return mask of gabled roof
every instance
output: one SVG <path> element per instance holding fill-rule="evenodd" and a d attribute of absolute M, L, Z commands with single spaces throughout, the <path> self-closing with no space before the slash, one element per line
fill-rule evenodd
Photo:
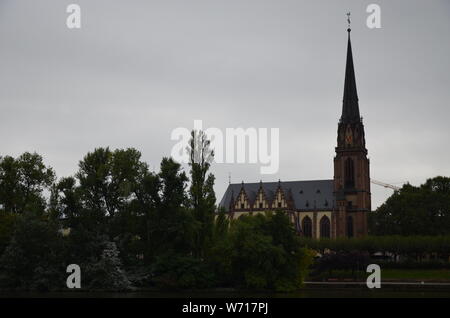
<path fill-rule="evenodd" d="M 274 199 L 278 186 L 280 185 L 287 199 L 291 196 L 296 210 L 333 210 L 335 201 L 333 193 L 334 189 L 333 179 L 328 180 L 291 181 L 281 182 L 263 182 L 262 185 L 264 191 L 267 199 L 270 203 Z M 222 199 L 219 204 L 219 207 L 224 207 L 226 211 L 228 211 L 231 203 L 231 198 L 233 193 L 235 200 L 243 187 L 249 199 L 251 204 L 253 204 L 261 184 L 259 181 L 255 183 L 244 183 L 230 184 L 227 189 Z"/>

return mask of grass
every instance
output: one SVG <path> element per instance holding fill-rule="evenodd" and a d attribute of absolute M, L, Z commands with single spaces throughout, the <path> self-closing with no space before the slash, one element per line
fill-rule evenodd
<path fill-rule="evenodd" d="M 381 277 L 382 281 L 425 281 L 446 282 L 450 282 L 450 269 L 381 269 Z M 332 280 L 336 280 L 340 281 L 345 280 L 349 280 L 364 281 L 370 275 L 364 271 L 357 271 L 352 275 L 352 271 L 340 270 L 334 270 L 330 273 L 328 272 L 324 272 L 317 276 L 310 278 L 315 281 Z"/>
<path fill-rule="evenodd" d="M 382 269 L 381 273 L 382 279 L 397 280 L 416 280 L 425 281 L 429 280 L 438 281 L 446 281 L 450 282 L 450 270 L 446 269 L 428 269 L 430 270 L 420 269 L 416 270 L 412 269 Z"/>

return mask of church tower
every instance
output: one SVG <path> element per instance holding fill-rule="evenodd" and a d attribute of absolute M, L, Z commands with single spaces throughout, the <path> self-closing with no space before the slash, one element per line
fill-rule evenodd
<path fill-rule="evenodd" d="M 369 161 L 367 154 L 363 121 L 360 116 L 350 36 L 351 28 L 348 28 L 348 41 L 342 114 L 338 124 L 336 155 L 334 159 L 334 191 L 336 202 L 336 210 L 333 216 L 332 237 L 359 237 L 367 235 L 367 214 L 371 209 L 370 177 L 369 170 Z"/>

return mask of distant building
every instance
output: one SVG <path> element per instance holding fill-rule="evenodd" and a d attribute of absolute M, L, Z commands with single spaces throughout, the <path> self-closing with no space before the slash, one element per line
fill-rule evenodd
<path fill-rule="evenodd" d="M 233 219 L 243 214 L 251 214 L 280 209 L 288 213 L 299 234 L 303 236 L 316 238 L 327 237 L 331 238 L 342 237 L 360 237 L 367 234 L 367 212 L 371 211 L 371 202 L 369 164 L 365 142 L 363 121 L 360 116 L 350 37 L 350 27 L 348 33 L 348 43 L 343 101 L 342 114 L 338 124 L 336 154 L 334 158 L 334 179 L 324 180 L 302 181 L 245 183 L 229 185 L 219 205 L 225 209 Z"/>

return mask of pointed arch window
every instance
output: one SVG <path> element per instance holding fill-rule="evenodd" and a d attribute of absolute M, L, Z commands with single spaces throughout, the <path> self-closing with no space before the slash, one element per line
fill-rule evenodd
<path fill-rule="evenodd" d="M 355 184 L 354 175 L 354 163 L 352 159 L 351 158 L 347 158 L 345 161 L 344 168 L 344 173 L 345 187 L 348 188 L 354 188 Z"/>
<path fill-rule="evenodd" d="M 320 237 L 323 238 L 330 238 L 330 221 L 328 217 L 327 216 L 323 216 L 320 221 Z"/>
<path fill-rule="evenodd" d="M 310 217 L 306 216 L 305 216 L 302 221 L 302 226 L 304 238 L 305 237 L 311 238 L 312 236 L 312 221 Z"/>
<path fill-rule="evenodd" d="M 353 220 L 352 216 L 347 216 L 346 220 L 346 224 L 347 236 L 348 237 L 350 238 L 354 236 L 354 233 Z"/>

